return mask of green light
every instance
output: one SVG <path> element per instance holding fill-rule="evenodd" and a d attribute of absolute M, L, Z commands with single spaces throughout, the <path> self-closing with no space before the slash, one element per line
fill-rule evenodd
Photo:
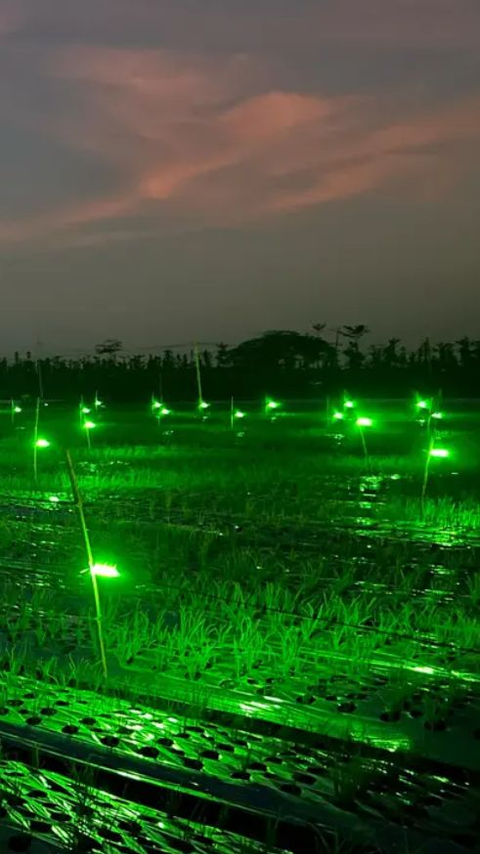
<path fill-rule="evenodd" d="M 88 569 L 84 570 L 84 572 L 90 571 L 92 575 L 97 577 L 114 578 L 119 577 L 119 573 L 116 567 L 111 565 L 95 563 Z"/>
<path fill-rule="evenodd" d="M 162 404 L 158 401 L 153 401 L 152 404 L 152 408 L 153 410 L 157 410 L 162 408 Z"/>
<path fill-rule="evenodd" d="M 49 497 L 49 501 L 52 503 L 59 503 L 60 500 L 58 496 L 54 495 L 50 496 Z"/>
<path fill-rule="evenodd" d="M 449 452 L 447 449 L 439 448 L 432 448 L 429 453 L 431 457 L 440 458 L 446 458 L 449 456 Z"/>
<path fill-rule="evenodd" d="M 344 403 L 344 407 L 348 409 L 352 409 L 356 406 L 355 405 L 354 401 L 350 400 L 346 400 Z"/>
<path fill-rule="evenodd" d="M 372 419 L 365 417 L 359 417 L 356 422 L 356 426 L 361 427 L 368 427 L 372 426 L 373 422 Z"/>
<path fill-rule="evenodd" d="M 43 438 L 38 438 L 35 444 L 37 448 L 47 448 L 50 446 L 50 442 L 47 440 Z"/>
<path fill-rule="evenodd" d="M 96 424 L 93 422 L 89 420 L 86 420 L 83 425 L 85 429 L 88 430 L 92 429 L 96 427 Z"/>
<path fill-rule="evenodd" d="M 13 410 L 14 412 L 14 413 L 18 414 L 22 412 L 22 411 L 21 407 L 17 406 L 15 406 Z"/>
<path fill-rule="evenodd" d="M 238 410 L 234 413 L 234 417 L 238 419 L 242 419 L 245 417 L 245 413 L 239 410 Z"/>
<path fill-rule="evenodd" d="M 430 405 L 428 401 L 426 400 L 421 400 L 417 402 L 416 406 L 420 409 L 428 409 Z"/>
<path fill-rule="evenodd" d="M 333 418 L 337 420 L 343 420 L 344 418 L 344 414 L 341 412 L 338 411 L 333 414 Z"/>
<path fill-rule="evenodd" d="M 160 412 L 161 415 L 167 415 L 171 414 L 171 410 L 163 406 Z"/>
<path fill-rule="evenodd" d="M 437 411 L 435 413 L 434 411 L 431 415 L 432 418 L 435 419 L 439 420 L 443 418 L 443 414 L 441 412 Z"/>
<path fill-rule="evenodd" d="M 266 403 L 266 408 L 272 410 L 278 409 L 280 407 L 280 403 L 277 402 L 271 399 L 268 399 Z"/>
<path fill-rule="evenodd" d="M 200 409 L 204 410 L 209 408 L 210 406 L 210 404 L 204 401 L 200 401 L 199 405 L 199 409 Z"/>
<path fill-rule="evenodd" d="M 84 414 L 90 414 L 91 410 L 90 408 L 86 407 L 82 407 L 81 412 Z"/>

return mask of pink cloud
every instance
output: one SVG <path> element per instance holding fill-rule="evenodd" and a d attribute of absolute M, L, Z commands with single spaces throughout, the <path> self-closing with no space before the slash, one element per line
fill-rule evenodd
<path fill-rule="evenodd" d="M 3 0 L 2 6 L 0 9 L 0 37 L 5 36 L 19 29 L 23 22 L 24 18 L 19 4 L 14 4 L 7 1 L 9 0 Z"/>
<path fill-rule="evenodd" d="M 261 221 L 276 214 L 287 213 L 372 192 L 412 193 L 412 198 L 429 198 L 433 188 L 453 189 L 445 175 L 459 177 L 473 167 L 474 159 L 460 153 L 480 138 L 480 97 L 473 97 L 433 110 L 408 114 L 404 106 L 396 108 L 400 118 L 394 120 L 395 104 L 387 112 L 375 97 L 334 97 L 269 89 L 261 66 L 253 69 L 241 58 L 228 56 L 209 58 L 149 50 L 119 50 L 78 46 L 57 52 L 47 67 L 52 78 L 67 80 L 71 89 L 70 106 L 58 117 L 52 117 L 48 132 L 74 152 L 86 152 L 117 172 L 117 190 L 83 203 L 71 202 L 40 215 L 11 222 L 0 222 L 0 241 L 6 243 L 64 234 L 84 245 L 97 241 L 96 230 L 112 222 L 124 239 L 139 232 L 121 223 L 139 215 L 149 232 L 160 214 L 173 222 L 194 217 L 207 224 L 233 225 Z"/>

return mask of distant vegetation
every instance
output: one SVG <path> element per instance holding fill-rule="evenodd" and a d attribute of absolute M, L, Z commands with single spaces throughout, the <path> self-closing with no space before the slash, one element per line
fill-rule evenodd
<path fill-rule="evenodd" d="M 224 344 L 198 348 L 205 399 L 254 399 L 268 393 L 293 398 L 311 398 L 333 393 L 344 387 L 369 396 L 404 396 L 414 388 L 435 391 L 441 389 L 445 395 L 480 397 L 480 340 L 462 339 L 458 341 L 433 344 L 427 338 L 417 349 L 409 351 L 399 339 L 391 338 L 385 346 L 367 345 L 369 331 L 365 325 L 339 327 L 330 335 L 323 324 L 313 324 L 311 333 L 306 334 L 288 330 L 271 330 L 231 348 Z M 72 400 L 99 392 L 113 400 L 138 401 L 155 394 L 169 401 L 196 399 L 195 350 L 165 349 L 158 355 L 126 355 L 121 341 L 110 339 L 97 346 L 94 355 L 75 359 L 56 356 L 35 361 L 30 353 L 15 353 L 14 360 L 0 359 L 0 398 L 37 396 L 40 390 L 45 397 Z"/>

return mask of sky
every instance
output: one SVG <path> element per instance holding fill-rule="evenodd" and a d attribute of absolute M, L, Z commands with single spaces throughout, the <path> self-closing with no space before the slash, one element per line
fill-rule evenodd
<path fill-rule="evenodd" d="M 369 325 L 372 342 L 397 336 L 412 344 L 427 334 L 438 341 L 480 334 L 480 2 L 474 0 L 81 0 L 0 0 L 0 352 L 29 349 L 44 353 L 84 351 L 108 337 L 120 338 L 129 350 L 196 341 L 233 343 L 267 329 L 290 328 L 308 331 L 313 323 Z"/>

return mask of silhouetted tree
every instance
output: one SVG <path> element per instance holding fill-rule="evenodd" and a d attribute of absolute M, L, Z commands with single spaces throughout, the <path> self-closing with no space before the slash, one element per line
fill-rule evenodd
<path fill-rule="evenodd" d="M 109 356 L 115 358 L 118 354 L 123 348 L 122 342 L 118 339 L 106 339 L 105 341 L 95 346 L 95 351 L 98 355 L 102 355 Z"/>

